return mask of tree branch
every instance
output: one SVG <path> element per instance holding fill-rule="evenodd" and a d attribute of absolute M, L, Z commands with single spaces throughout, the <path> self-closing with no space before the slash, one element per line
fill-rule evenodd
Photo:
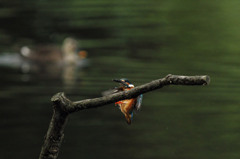
<path fill-rule="evenodd" d="M 67 120 L 69 114 L 80 110 L 94 108 L 102 106 L 122 100 L 127 99 L 133 98 L 145 93 L 161 88 L 168 85 L 208 85 L 210 82 L 210 77 L 206 75 L 204 76 L 184 76 L 172 75 L 170 74 L 165 77 L 136 87 L 130 90 L 117 93 L 110 95 L 97 98 L 89 99 L 73 102 L 67 98 L 65 96 L 63 92 L 58 93 L 52 97 L 51 101 L 53 102 L 53 106 L 54 112 L 50 123 L 40 155 L 39 159 L 56 159 L 58 155 L 61 144 L 63 139 L 64 133 L 63 133 Z"/>

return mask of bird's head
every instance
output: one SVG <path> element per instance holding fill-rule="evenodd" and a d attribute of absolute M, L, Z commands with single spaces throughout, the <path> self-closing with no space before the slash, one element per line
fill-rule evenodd
<path fill-rule="evenodd" d="M 122 79 L 113 79 L 114 82 L 118 82 L 121 86 L 123 86 L 127 88 L 133 88 L 134 86 L 129 80 L 125 78 L 120 78 Z"/>

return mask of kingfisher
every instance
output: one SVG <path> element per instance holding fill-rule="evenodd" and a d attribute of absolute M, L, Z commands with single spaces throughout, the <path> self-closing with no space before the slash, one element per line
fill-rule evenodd
<path fill-rule="evenodd" d="M 135 98 L 127 99 L 121 101 L 115 102 L 115 105 L 119 107 L 121 111 L 124 115 L 127 123 L 130 125 L 132 121 L 133 117 L 133 113 L 134 111 L 138 111 L 140 110 L 143 96 L 142 94 Z M 120 79 L 115 79 L 112 81 L 117 82 L 120 84 L 120 87 L 115 88 L 114 91 L 115 89 L 114 93 L 118 93 L 117 92 L 130 90 L 134 88 L 134 86 L 128 79 L 124 78 Z"/>

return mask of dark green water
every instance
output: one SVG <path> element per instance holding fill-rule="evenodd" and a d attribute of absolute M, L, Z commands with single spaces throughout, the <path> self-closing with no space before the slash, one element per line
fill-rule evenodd
<path fill-rule="evenodd" d="M 23 1 L 19 3 L 4 2 L 0 14 L 1 21 L 0 32 L 5 36 L 0 37 L 2 52 L 10 50 L 21 44 L 54 41 L 58 44 L 66 36 L 73 36 L 81 41 L 81 46 L 89 52 L 90 68 L 77 71 L 76 82 L 70 84 L 59 76 L 52 78 L 51 74 L 41 75 L 26 75 L 17 70 L 6 68 L 0 68 L 1 75 L 0 82 L 0 127 L 0 158 L 4 159 L 19 158 L 38 158 L 41 147 L 52 113 L 50 98 L 57 92 L 64 91 L 71 100 L 79 100 L 101 96 L 101 91 L 117 86 L 110 80 L 125 77 L 137 85 L 141 84 L 163 77 L 168 74 L 197 75 L 208 75 L 212 78 L 209 86 L 170 86 L 144 95 L 142 108 L 141 112 L 135 115 L 132 125 L 128 126 L 119 110 L 112 104 L 101 108 L 82 111 L 72 114 L 65 131 L 65 138 L 59 155 L 60 159 L 75 159 L 79 158 L 90 159 L 100 158 L 111 159 L 143 159 L 148 158 L 155 159 L 239 159 L 240 155 L 240 114 L 239 99 L 240 57 L 239 36 L 240 38 L 239 4 L 238 0 L 204 1 L 181 1 L 177 0 L 169 1 L 107 1 L 81 1 L 73 0 L 66 2 L 53 1 L 49 3 L 44 1 Z M 17 30 L 15 24 L 21 24 Z"/>

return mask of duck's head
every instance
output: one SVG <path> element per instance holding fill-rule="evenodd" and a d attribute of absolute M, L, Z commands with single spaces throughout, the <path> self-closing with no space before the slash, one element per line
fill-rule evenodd
<path fill-rule="evenodd" d="M 79 46 L 78 41 L 73 38 L 68 37 L 68 38 L 65 39 L 63 43 L 63 47 L 62 50 L 63 48 L 63 52 L 65 55 L 74 54 L 75 54 L 79 48 Z"/>

